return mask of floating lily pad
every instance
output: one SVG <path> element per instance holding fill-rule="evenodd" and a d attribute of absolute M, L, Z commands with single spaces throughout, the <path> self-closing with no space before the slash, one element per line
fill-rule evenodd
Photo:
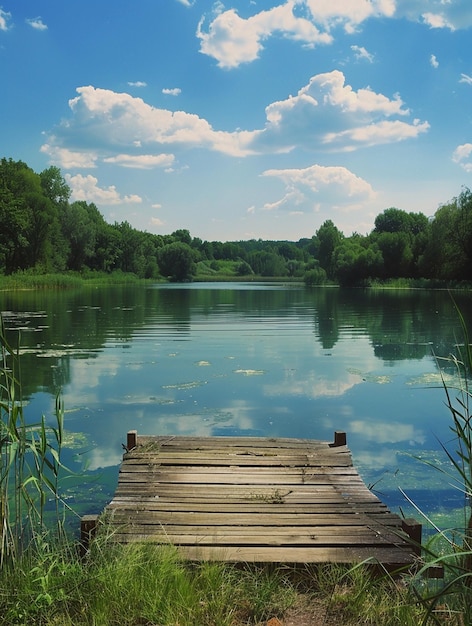
<path fill-rule="evenodd" d="M 392 382 L 392 378 L 390 376 L 382 375 L 375 375 L 367 372 L 363 372 L 356 368 L 347 368 L 348 373 L 361 377 L 363 381 L 378 384 L 388 384 Z"/>
<path fill-rule="evenodd" d="M 165 385 L 161 387 L 164 389 L 180 389 L 178 390 L 190 389 L 202 386 L 208 384 L 208 381 L 191 381 L 193 382 L 184 383 L 180 383 L 169 385 Z"/>

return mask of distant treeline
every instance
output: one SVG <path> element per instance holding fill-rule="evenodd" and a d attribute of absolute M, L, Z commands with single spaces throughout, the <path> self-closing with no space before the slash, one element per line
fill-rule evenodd
<path fill-rule="evenodd" d="M 432 217 L 389 207 L 377 216 L 371 233 L 345 236 L 330 219 L 325 221 L 314 234 L 295 242 L 256 240 L 227 242 L 207 241 L 192 236 L 188 230 L 180 229 L 169 235 L 157 235 L 135 229 L 127 222 L 109 224 L 104 218 L 95 204 L 82 201 L 70 202 L 71 192 L 59 168 L 52 166 L 37 174 L 25 162 L 3 158 L 0 163 L 0 273 L 7 275 L 20 271 L 32 271 L 39 273 L 98 271 L 108 273 L 119 271 L 135 274 L 139 278 L 166 278 L 177 281 L 190 280 L 196 276 L 225 275 L 298 278 L 310 285 L 332 282 L 344 285 L 364 285 L 373 281 L 399 278 L 414 279 L 435 279 L 443 281 L 472 281 L 472 192 L 464 187 L 458 196 L 440 207 Z"/>

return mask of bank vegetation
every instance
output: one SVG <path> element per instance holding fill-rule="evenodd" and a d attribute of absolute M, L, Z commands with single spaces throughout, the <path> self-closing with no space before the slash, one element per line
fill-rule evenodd
<path fill-rule="evenodd" d="M 0 162 L 0 277 L 17 276 L 31 282 L 31 276 L 67 274 L 64 284 L 85 276 L 132 275 L 140 279 L 186 281 L 190 280 L 245 279 L 276 277 L 303 281 L 309 285 L 338 284 L 348 286 L 384 285 L 386 281 L 397 280 L 412 284 L 460 285 L 472 281 L 472 192 L 464 187 L 457 196 L 438 208 L 431 208 L 434 217 L 390 207 L 377 214 L 372 232 L 344 235 L 331 220 L 326 220 L 316 231 L 297 241 L 277 241 L 255 240 L 218 242 L 193 237 L 187 229 L 180 229 L 170 234 L 154 234 L 136 229 L 128 222 L 108 223 L 94 203 L 70 200 L 71 192 L 59 168 L 52 166 L 37 174 L 25 162 L 2 158 Z"/>

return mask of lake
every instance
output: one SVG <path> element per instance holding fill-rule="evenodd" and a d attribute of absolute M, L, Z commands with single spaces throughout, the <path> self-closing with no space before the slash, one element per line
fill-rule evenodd
<path fill-rule="evenodd" d="M 450 419 L 435 355 L 447 356 L 461 338 L 460 324 L 450 296 L 446 291 L 308 289 L 301 285 L 273 283 L 198 283 L 182 285 L 158 284 L 95 288 L 54 292 L 1 292 L 0 305 L 7 329 L 20 331 L 23 389 L 27 419 L 53 415 L 56 392 L 61 391 L 66 410 L 66 462 L 77 475 L 63 483 L 64 497 L 79 514 L 100 512 L 114 492 L 127 431 L 136 428 L 140 434 L 260 436 L 310 438 L 332 441 L 335 430 L 345 430 L 354 461 L 365 482 L 395 511 L 412 512 L 399 487 L 439 523 L 449 519 L 452 511 L 463 507 L 463 497 L 444 475 L 415 458 L 419 456 L 445 469 L 448 464 L 439 442 L 450 441 Z M 468 292 L 454 295 L 466 319 L 472 320 L 472 298 Z"/>

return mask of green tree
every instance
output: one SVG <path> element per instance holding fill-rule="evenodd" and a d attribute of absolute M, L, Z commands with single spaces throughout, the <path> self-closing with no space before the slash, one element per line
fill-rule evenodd
<path fill-rule="evenodd" d="M 24 201 L 28 211 L 28 225 L 25 230 L 25 234 L 28 244 L 25 250 L 25 266 L 32 267 L 42 264 L 46 268 L 49 264 L 49 260 L 51 256 L 51 233 L 54 229 L 58 229 L 58 220 L 56 206 L 45 196 L 41 193 L 35 192 L 31 192 L 24 195 Z"/>
<path fill-rule="evenodd" d="M 71 190 L 63 177 L 59 167 L 51 166 L 40 173 L 41 186 L 45 196 L 55 203 L 63 206 L 68 203 L 71 194 Z"/>
<path fill-rule="evenodd" d="M 382 254 L 383 260 L 383 277 L 387 278 L 398 277 L 408 277 L 412 275 L 412 270 L 413 254 L 410 243 L 410 238 L 406 232 L 382 232 L 375 240 L 376 243 Z"/>
<path fill-rule="evenodd" d="M 325 270 L 320 267 L 317 261 L 314 267 L 312 267 L 306 271 L 303 279 L 305 284 L 310 287 L 326 284 L 327 280 L 327 276 Z"/>
<path fill-rule="evenodd" d="M 381 252 L 376 245 L 362 245 L 362 239 L 357 237 L 352 237 L 342 241 L 340 245 L 336 248 L 334 257 L 334 274 L 341 285 L 346 286 L 351 286 L 360 284 L 370 278 L 379 276 L 383 266 L 383 260 Z"/>
<path fill-rule="evenodd" d="M 46 253 L 51 240 L 50 233 L 57 223 L 54 204 L 44 194 L 39 175 L 21 161 L 2 159 L 0 163 L 0 230 L 2 234 L 0 238 L 0 256 L 3 262 L 4 270 L 8 273 L 33 266 L 40 262 L 47 262 Z"/>
<path fill-rule="evenodd" d="M 191 246 L 192 242 L 192 238 L 188 229 L 179 229 L 175 231 L 174 231 L 171 235 L 173 241 L 184 243 L 190 246 Z"/>
<path fill-rule="evenodd" d="M 266 277 L 285 276 L 287 275 L 287 267 L 284 258 L 273 252 L 263 251 L 256 251 L 258 252 L 253 252 L 248 255 L 248 261 L 255 274 Z"/>
<path fill-rule="evenodd" d="M 68 256 L 67 265 L 70 270 L 80 271 L 86 266 L 88 261 L 94 257 L 97 231 L 96 225 L 98 209 L 93 204 L 89 205 L 84 201 L 78 201 L 66 206 L 62 214 L 62 229 L 68 248 Z"/>
<path fill-rule="evenodd" d="M 196 266 L 194 258 L 194 252 L 190 246 L 181 242 L 175 242 L 164 246 L 158 250 L 158 263 L 161 274 L 173 281 L 181 282 L 191 280 L 196 272 Z"/>
<path fill-rule="evenodd" d="M 385 267 L 384 277 L 411 277 L 420 275 L 419 261 L 427 246 L 429 234 L 429 220 L 423 213 L 407 212 L 393 207 L 387 209 L 376 217 L 374 230 L 371 238 L 377 243 L 383 254 Z M 398 256 L 395 262 L 395 255 Z"/>
<path fill-rule="evenodd" d="M 23 250 L 26 250 L 28 243 L 26 236 L 26 230 L 28 223 L 28 219 L 27 212 L 22 202 L 7 188 L 0 186 L 0 267 L 7 275 L 20 268 L 23 254 Z"/>
<path fill-rule="evenodd" d="M 387 233 L 410 232 L 412 224 L 409 214 L 405 211 L 393 207 L 387 209 L 376 217 L 374 224 L 375 225 L 374 232 L 379 233 Z"/>
<path fill-rule="evenodd" d="M 331 220 L 326 220 L 316 232 L 317 244 L 317 254 L 320 266 L 326 271 L 328 278 L 334 278 L 334 269 L 333 265 L 335 248 L 340 244 L 344 237 L 342 233 L 338 229 Z"/>
<path fill-rule="evenodd" d="M 440 207 L 436 212 L 430 226 L 430 237 L 422 261 L 422 269 L 426 276 L 446 279 L 467 280 L 472 279 L 472 193 L 468 188 L 464 188 L 460 195 L 449 203 Z"/>

